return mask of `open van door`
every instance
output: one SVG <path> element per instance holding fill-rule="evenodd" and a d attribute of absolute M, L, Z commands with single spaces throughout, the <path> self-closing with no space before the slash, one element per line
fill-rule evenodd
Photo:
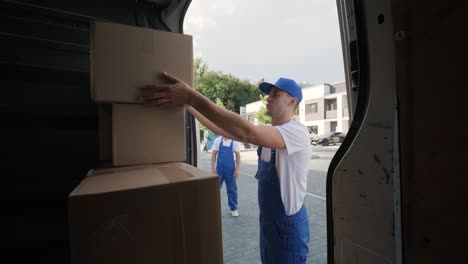
<path fill-rule="evenodd" d="M 466 72 L 468 64 L 466 33 L 467 29 L 466 16 L 468 9 L 467 1 L 365 0 L 337 0 L 342 39 L 346 81 L 348 91 L 350 112 L 354 115 L 348 134 L 330 165 L 327 181 L 328 263 L 467 263 L 468 259 L 468 217 L 466 213 L 468 180 L 466 168 L 468 141 L 464 140 L 449 143 L 455 131 L 466 131 L 468 124 L 466 117 Z"/>
<path fill-rule="evenodd" d="M 338 0 L 337 4 L 341 31 L 348 99 L 349 110 L 353 119 L 346 138 L 330 164 L 327 181 L 327 203 L 329 251 L 329 263 L 367 263 L 371 264 L 388 263 L 397 263 L 401 257 L 400 198 L 397 126 L 396 89 L 395 85 L 393 29 L 389 1 L 364 1 Z"/>

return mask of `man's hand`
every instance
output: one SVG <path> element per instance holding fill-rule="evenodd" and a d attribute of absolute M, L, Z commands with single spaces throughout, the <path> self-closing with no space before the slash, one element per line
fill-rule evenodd
<path fill-rule="evenodd" d="M 173 105 L 184 105 L 189 104 L 195 90 L 183 81 L 173 76 L 168 73 L 164 72 L 163 75 L 165 78 L 173 82 L 172 84 L 163 84 L 147 85 L 142 88 L 145 89 L 149 89 L 154 91 L 148 95 L 140 97 L 140 100 L 143 101 L 144 105 L 150 106 Z"/>
<path fill-rule="evenodd" d="M 234 172 L 234 178 L 237 179 L 238 178 L 240 171 L 239 173 L 239 169 L 236 169 Z"/>

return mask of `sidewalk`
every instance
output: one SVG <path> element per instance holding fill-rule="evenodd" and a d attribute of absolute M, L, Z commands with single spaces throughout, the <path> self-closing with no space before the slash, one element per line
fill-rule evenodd
<path fill-rule="evenodd" d="M 255 150 L 247 150 L 241 152 L 241 173 L 238 179 L 238 191 L 239 217 L 235 218 L 231 216 L 227 201 L 226 189 L 224 185 L 221 191 L 221 206 L 223 238 L 224 264 L 254 264 L 261 263 L 259 249 L 259 223 L 258 219 L 259 213 L 257 199 L 257 181 L 254 177 L 257 167 L 257 158 Z M 310 225 L 309 255 L 307 263 L 320 264 L 326 264 L 326 252 L 327 248 L 326 235 L 326 208 L 325 201 L 308 194 L 306 197 L 306 205 L 308 210 Z M 211 153 L 201 153 L 201 161 L 200 168 L 206 170 L 210 170 L 210 161 Z M 314 171 L 308 171 L 310 175 Z"/>

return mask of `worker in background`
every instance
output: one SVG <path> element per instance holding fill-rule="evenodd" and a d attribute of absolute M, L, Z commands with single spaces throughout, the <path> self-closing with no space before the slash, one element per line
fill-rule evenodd
<path fill-rule="evenodd" d="M 228 204 L 233 217 L 239 217 L 238 208 L 238 200 L 237 185 L 236 181 L 239 175 L 240 169 L 240 147 L 238 142 L 226 137 L 221 136 L 216 138 L 212 146 L 211 167 L 211 171 L 219 176 L 220 180 L 220 188 L 222 188 L 223 182 L 226 182 L 226 187 L 228 199 Z"/>

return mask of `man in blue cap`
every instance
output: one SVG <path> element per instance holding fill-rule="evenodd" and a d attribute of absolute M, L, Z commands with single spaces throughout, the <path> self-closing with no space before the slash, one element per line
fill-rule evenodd
<path fill-rule="evenodd" d="M 223 109 L 182 81 L 168 73 L 164 73 L 165 78 L 173 82 L 171 84 L 149 85 L 145 88 L 152 88 L 155 92 L 142 98 L 146 105 L 162 106 L 167 104 L 176 105 L 188 105 L 188 110 L 202 123 L 215 133 L 242 142 L 247 142 L 260 146 L 258 150 L 259 162 L 256 177 L 258 181 L 258 198 L 260 213 L 260 247 L 262 263 L 305 263 L 308 254 L 309 228 L 308 218 L 304 201 L 307 183 L 308 164 L 310 159 L 310 143 L 307 127 L 291 119 L 302 98 L 302 89 L 293 79 L 281 78 L 274 84 L 265 82 L 260 84 L 259 89 L 268 95 L 266 108 L 268 113 L 271 117 L 272 125 L 254 125 L 239 115 Z"/>

